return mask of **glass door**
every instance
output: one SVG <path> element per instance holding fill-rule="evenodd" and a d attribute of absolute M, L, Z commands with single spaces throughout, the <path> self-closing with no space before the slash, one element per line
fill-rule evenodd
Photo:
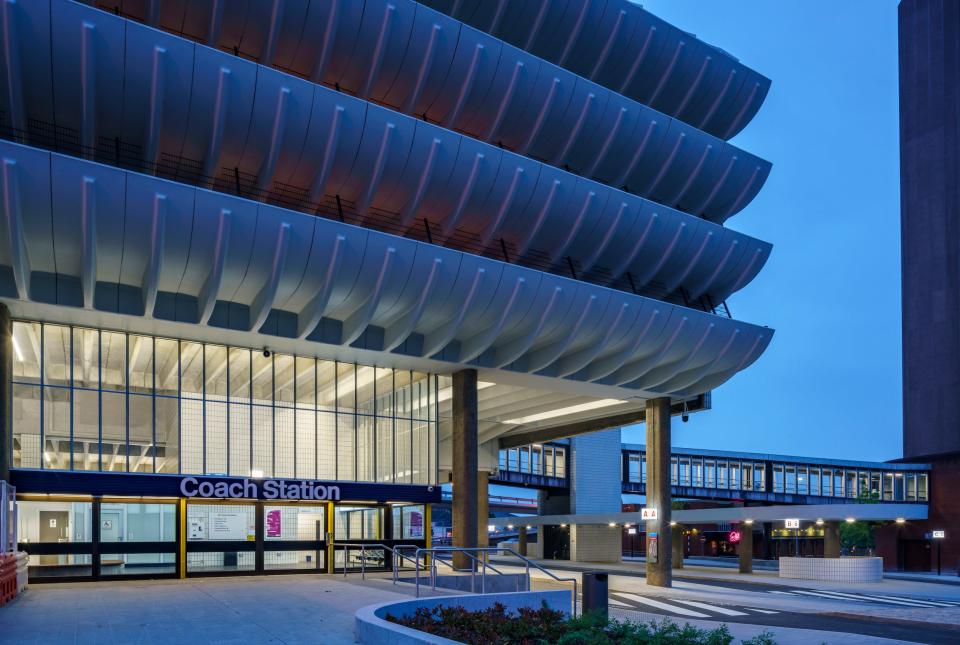
<path fill-rule="evenodd" d="M 100 577 L 124 576 L 153 577 L 174 577 L 177 573 L 177 506 L 175 502 L 147 503 L 116 500 L 105 500 L 100 503 L 99 514 L 99 535 Z"/>
<path fill-rule="evenodd" d="M 276 504 L 264 504 L 263 533 L 264 537 L 263 552 L 263 566 L 265 572 L 282 571 L 326 571 L 326 552 L 327 512 L 326 505 Z"/>
<path fill-rule="evenodd" d="M 221 503 L 191 502 L 187 504 L 186 533 L 187 575 L 204 575 L 253 573 L 257 572 L 257 523 L 258 505 L 254 503 Z"/>

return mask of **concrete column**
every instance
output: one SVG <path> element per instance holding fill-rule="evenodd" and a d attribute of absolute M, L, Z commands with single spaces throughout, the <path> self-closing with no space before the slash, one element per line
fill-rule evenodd
<path fill-rule="evenodd" d="M 527 529 L 525 524 L 520 524 L 522 525 L 518 525 L 518 550 L 519 554 L 523 556 L 527 556 Z"/>
<path fill-rule="evenodd" d="M 671 563 L 672 559 L 671 504 L 670 460 L 671 440 L 671 402 L 669 397 L 662 397 L 646 401 L 646 458 L 647 466 L 646 505 L 657 509 L 658 519 L 646 522 L 647 538 L 646 580 L 648 585 L 666 587 L 670 587 L 672 583 Z M 657 553 L 656 557 L 651 556 L 654 533 L 656 535 Z"/>
<path fill-rule="evenodd" d="M 739 572 L 748 574 L 752 573 L 753 559 L 753 526 L 745 523 L 740 523 L 739 528 L 741 535 L 738 547 L 739 563 Z"/>
<path fill-rule="evenodd" d="M 478 419 L 477 370 L 468 369 L 453 373 L 452 414 L 452 474 L 453 488 L 452 519 L 453 547 L 473 548 L 477 546 L 478 526 Z M 471 568 L 473 560 L 465 554 L 454 552 L 452 564 L 459 569 Z"/>
<path fill-rule="evenodd" d="M 13 367 L 12 328 L 12 322 L 10 312 L 6 305 L 0 303 L 0 389 L 0 433 L 0 480 L 10 482 L 10 471 L 12 451 L 12 371 Z"/>
<path fill-rule="evenodd" d="M 674 525 L 672 528 L 672 569 L 683 569 L 685 533 L 684 527 L 680 525 Z"/>
<path fill-rule="evenodd" d="M 840 523 L 837 521 L 829 521 L 824 523 L 824 558 L 840 558 Z"/>
<path fill-rule="evenodd" d="M 477 479 L 477 533 L 478 535 L 477 546 L 481 547 L 485 547 L 489 546 L 489 534 L 488 529 L 490 516 L 489 513 L 489 472 L 485 471 L 479 471 Z"/>

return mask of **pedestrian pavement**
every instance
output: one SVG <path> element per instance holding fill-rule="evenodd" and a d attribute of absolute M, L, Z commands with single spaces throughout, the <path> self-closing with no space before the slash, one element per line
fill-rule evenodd
<path fill-rule="evenodd" d="M 213 645 L 294 645 L 303 644 L 344 645 L 354 642 L 354 613 L 365 605 L 407 598 L 415 591 L 412 584 L 392 584 L 389 574 L 345 578 L 322 575 L 199 578 L 182 580 L 36 584 L 0 611 L 0 644 L 35 645 L 54 643 L 67 645 L 118 644 L 168 645 L 182 643 Z M 800 593 L 801 589 L 762 589 L 755 591 L 721 588 L 698 582 L 678 581 L 673 589 L 647 588 L 643 578 L 618 576 L 611 577 L 610 610 L 612 617 L 637 621 L 672 620 L 711 629 L 725 623 L 738 641 L 770 630 L 779 645 L 824 642 L 843 645 L 870 643 L 890 645 L 914 640 L 902 625 L 887 634 L 882 627 L 858 635 L 844 619 L 834 618 L 827 627 L 816 623 L 821 606 L 852 605 L 877 608 L 882 612 L 952 612 L 960 624 L 960 600 L 918 600 L 893 594 Z M 552 584 L 557 588 L 571 588 L 546 578 L 534 580 L 534 589 Z M 957 640 L 916 639 L 922 642 L 953 643 Z"/>

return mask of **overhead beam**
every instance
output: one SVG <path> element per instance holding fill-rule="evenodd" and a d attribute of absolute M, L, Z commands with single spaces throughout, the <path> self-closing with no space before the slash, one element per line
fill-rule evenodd
<path fill-rule="evenodd" d="M 522 433 L 505 436 L 499 439 L 499 449 L 505 449 L 580 435 L 642 422 L 646 420 L 645 408 L 619 414 L 601 418 L 581 421 L 559 426 L 534 430 Z M 709 409 L 709 402 L 706 394 L 701 394 L 696 399 L 686 402 L 686 412 L 693 412 Z M 671 410 L 671 416 L 684 414 L 684 403 L 672 403 Z"/>

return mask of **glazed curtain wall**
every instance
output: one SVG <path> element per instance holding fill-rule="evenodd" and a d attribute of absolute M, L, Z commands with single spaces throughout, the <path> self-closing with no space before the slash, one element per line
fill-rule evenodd
<path fill-rule="evenodd" d="M 13 467 L 63 470 L 224 475 L 429 484 L 436 483 L 436 448 L 437 378 L 425 373 L 372 367 L 240 348 L 95 329 L 16 321 L 13 334 Z"/>

